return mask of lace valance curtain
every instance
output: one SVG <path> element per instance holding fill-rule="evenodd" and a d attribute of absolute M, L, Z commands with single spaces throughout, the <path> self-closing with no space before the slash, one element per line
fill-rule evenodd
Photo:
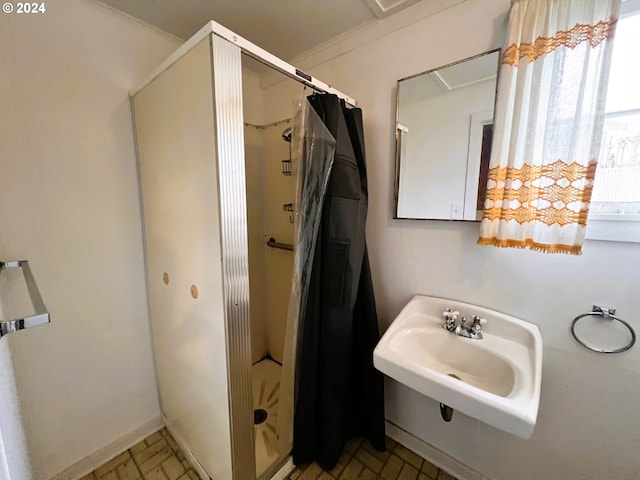
<path fill-rule="evenodd" d="M 478 243 L 497 246 L 526 248 L 553 253 L 581 254 L 601 137 L 613 36 L 621 0 L 514 0 L 511 7 L 506 48 L 503 53 L 498 84 L 493 141 L 484 211 Z"/>

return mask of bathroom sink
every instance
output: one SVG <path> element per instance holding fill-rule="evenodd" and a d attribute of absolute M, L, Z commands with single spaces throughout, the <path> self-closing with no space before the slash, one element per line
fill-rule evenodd
<path fill-rule="evenodd" d="M 383 336 L 374 351 L 374 364 L 377 369 L 397 381 L 460 412 L 507 432 L 526 439 L 532 436 L 537 416 L 540 394 L 542 355 L 542 339 L 537 326 L 508 315 L 485 308 L 442 298 L 416 295 L 403 309 Z M 466 338 L 442 328 L 443 312 L 447 309 L 455 310 L 468 319 L 475 315 L 488 320 L 482 331 L 482 339 Z"/>

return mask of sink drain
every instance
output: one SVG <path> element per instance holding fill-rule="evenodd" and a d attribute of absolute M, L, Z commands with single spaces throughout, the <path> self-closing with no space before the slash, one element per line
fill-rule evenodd
<path fill-rule="evenodd" d="M 440 411 L 442 419 L 446 422 L 450 422 L 452 418 L 454 411 L 451 407 L 443 403 L 440 403 Z M 457 381 L 461 379 L 456 375 L 451 373 L 447 375 L 457 379 Z"/>

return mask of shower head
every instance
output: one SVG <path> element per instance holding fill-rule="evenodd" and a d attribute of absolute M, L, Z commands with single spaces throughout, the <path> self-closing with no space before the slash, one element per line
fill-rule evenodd
<path fill-rule="evenodd" d="M 283 131 L 282 136 L 283 140 L 287 142 L 291 142 L 292 130 L 292 129 L 290 126 Z"/>

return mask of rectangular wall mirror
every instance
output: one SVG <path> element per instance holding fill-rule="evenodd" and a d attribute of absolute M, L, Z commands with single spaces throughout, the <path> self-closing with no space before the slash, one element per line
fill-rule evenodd
<path fill-rule="evenodd" d="M 482 213 L 492 136 L 494 106 L 500 55 L 500 50 L 496 49 L 455 63 L 398 80 L 397 88 L 395 183 L 396 209 L 395 218 L 445 220 L 480 220 Z"/>

